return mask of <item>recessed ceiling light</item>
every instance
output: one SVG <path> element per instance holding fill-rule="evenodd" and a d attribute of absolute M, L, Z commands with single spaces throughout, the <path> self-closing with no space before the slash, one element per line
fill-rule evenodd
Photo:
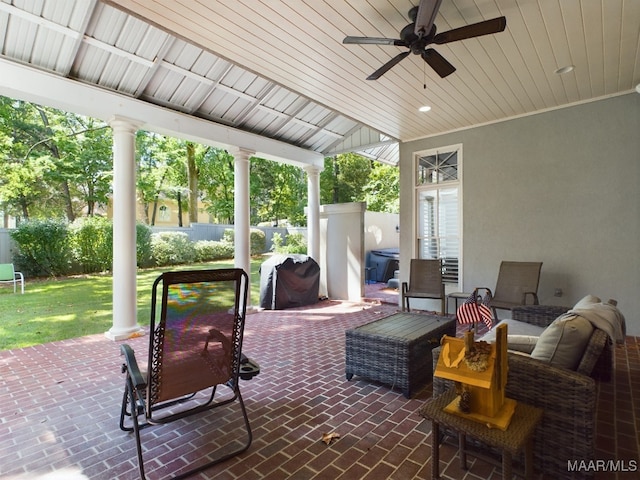
<path fill-rule="evenodd" d="M 574 65 L 566 65 L 568 66 L 561 67 L 556 70 L 555 69 L 555 73 L 560 75 L 563 74 L 568 73 L 574 70 Z"/>
<path fill-rule="evenodd" d="M 427 105 L 423 106 L 422 105 L 419 109 L 420 112 L 427 112 L 431 110 L 431 107 Z"/>

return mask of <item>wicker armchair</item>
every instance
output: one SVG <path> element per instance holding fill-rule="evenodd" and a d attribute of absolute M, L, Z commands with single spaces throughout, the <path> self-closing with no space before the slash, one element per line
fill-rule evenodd
<path fill-rule="evenodd" d="M 595 432 L 597 391 L 595 380 L 590 376 L 600 368 L 601 374 L 611 375 L 612 346 L 605 331 L 595 329 L 577 372 L 556 367 L 522 354 L 508 352 L 508 378 L 506 390 L 507 397 L 544 409 L 543 421 L 536 431 L 535 444 L 535 464 L 537 469 L 545 474 L 545 478 L 564 479 L 579 479 L 590 478 L 591 472 L 573 472 L 568 470 L 568 462 L 589 461 L 595 459 Z M 567 311 L 568 307 L 536 306 L 514 307 L 513 319 L 546 327 L 559 315 Z M 433 383 L 433 395 L 439 395 L 454 385 L 449 381 L 434 376 Z M 486 453 L 499 455 L 488 446 L 467 439 L 470 444 Z M 434 367 L 440 355 L 440 348 L 432 350 Z"/>

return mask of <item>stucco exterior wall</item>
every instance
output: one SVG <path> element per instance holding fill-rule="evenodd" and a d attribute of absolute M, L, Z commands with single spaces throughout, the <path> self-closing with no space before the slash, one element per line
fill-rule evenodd
<path fill-rule="evenodd" d="M 463 188 L 463 286 L 466 292 L 476 286 L 495 286 L 499 265 L 502 260 L 543 261 L 539 293 L 542 304 L 572 305 L 586 294 L 594 294 L 604 299 L 615 298 L 626 317 L 628 330 L 631 335 L 640 335 L 640 207 L 640 95 L 633 93 L 493 124 L 405 143 L 400 146 L 401 189 L 400 248 L 401 279 L 407 279 L 409 259 L 415 255 L 415 210 L 413 169 L 413 152 L 456 144 L 463 144 L 462 184 Z M 553 295 L 558 287 L 564 292 L 560 298 Z"/>

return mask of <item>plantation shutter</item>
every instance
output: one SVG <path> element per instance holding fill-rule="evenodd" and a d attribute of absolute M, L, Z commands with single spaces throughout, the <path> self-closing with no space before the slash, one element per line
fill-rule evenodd
<path fill-rule="evenodd" d="M 445 283 L 457 284 L 459 279 L 460 238 L 458 162 L 458 150 L 440 151 L 434 151 L 418 157 L 417 185 L 418 193 L 418 239 L 419 257 L 426 259 L 441 259 L 443 268 L 443 279 Z"/>

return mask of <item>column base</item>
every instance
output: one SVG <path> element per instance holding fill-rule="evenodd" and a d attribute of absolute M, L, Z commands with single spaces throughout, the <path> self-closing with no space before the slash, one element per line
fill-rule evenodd
<path fill-rule="evenodd" d="M 118 341 L 125 340 L 138 337 L 145 335 L 145 330 L 138 325 L 132 327 L 119 329 L 115 328 L 111 328 L 109 331 L 105 332 L 105 336 L 109 339 L 113 341 Z"/>
<path fill-rule="evenodd" d="M 263 308 L 253 305 L 247 305 L 246 310 L 246 315 L 260 312 L 264 310 Z"/>

